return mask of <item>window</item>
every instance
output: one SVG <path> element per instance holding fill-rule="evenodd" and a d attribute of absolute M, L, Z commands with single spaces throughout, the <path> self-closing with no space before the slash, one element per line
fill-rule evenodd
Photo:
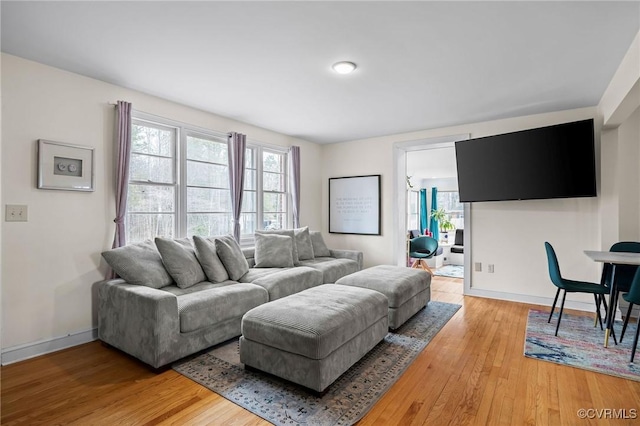
<path fill-rule="evenodd" d="M 127 202 L 127 214 L 126 219 L 127 241 L 132 243 L 142 241 L 158 235 L 173 237 L 175 233 L 176 216 L 177 212 L 176 174 L 175 165 L 177 132 L 175 128 L 166 127 L 156 124 L 142 122 L 137 120 L 132 122 L 132 132 L 129 187 Z"/>
<path fill-rule="evenodd" d="M 225 139 L 190 133 L 186 134 L 186 235 L 190 236 L 195 235 L 206 236 L 227 234 L 231 232 L 232 217 L 228 171 L 228 164 L 227 143 Z"/>
<path fill-rule="evenodd" d="M 283 229 L 287 227 L 287 186 L 286 163 L 286 155 L 281 153 L 263 151 L 262 156 L 262 177 L 263 175 L 262 194 L 263 213 L 262 222 L 262 229 Z"/>
<path fill-rule="evenodd" d="M 459 199 L 459 192 L 455 191 L 438 191 L 437 198 L 438 207 L 443 209 L 448 214 L 451 221 L 457 229 L 464 228 L 464 209 L 462 204 Z"/>
<path fill-rule="evenodd" d="M 408 201 L 407 210 L 407 230 L 413 230 L 420 229 L 419 212 L 419 192 L 417 191 L 409 190 L 407 193 L 407 203 Z"/>
<path fill-rule="evenodd" d="M 126 220 L 127 243 L 135 243 L 159 236 L 172 237 L 199 235 L 204 236 L 231 234 L 233 225 L 228 173 L 228 157 L 226 136 L 187 127 L 179 123 L 158 122 L 140 114 L 141 118 L 132 119 L 132 147 Z M 244 193 L 240 221 L 243 240 L 249 244 L 256 229 L 277 229 L 286 228 L 289 222 L 287 171 L 287 152 L 249 143 L 246 152 Z"/>
<path fill-rule="evenodd" d="M 247 147 L 243 205 L 241 219 L 241 232 L 245 238 L 251 238 L 256 229 L 283 229 L 288 227 L 289 221 L 288 193 L 287 158 L 287 153 L 255 145 Z"/>

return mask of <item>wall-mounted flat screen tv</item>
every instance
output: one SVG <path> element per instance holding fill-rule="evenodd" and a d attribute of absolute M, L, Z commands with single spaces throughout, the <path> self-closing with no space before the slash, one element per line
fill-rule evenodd
<path fill-rule="evenodd" d="M 596 196 L 596 181 L 593 119 L 527 130 L 456 142 L 455 147 L 460 201 L 465 202 L 591 197 Z"/>

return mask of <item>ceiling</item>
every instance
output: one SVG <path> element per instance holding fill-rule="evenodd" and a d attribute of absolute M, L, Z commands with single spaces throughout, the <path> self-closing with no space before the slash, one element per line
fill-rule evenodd
<path fill-rule="evenodd" d="M 1 1 L 1 47 L 4 52 L 167 99 L 275 131 L 319 143 L 329 143 L 516 116 L 596 105 L 640 27 L 640 2 L 192 2 L 61 2 Z M 351 75 L 337 75 L 330 66 L 341 59 L 356 62 L 359 68 Z"/>
<path fill-rule="evenodd" d="M 445 148 L 427 149 L 408 152 L 406 158 L 407 163 L 406 168 L 407 176 L 411 176 L 411 183 L 420 188 L 422 179 L 432 179 L 455 178 L 457 182 L 457 167 L 454 147 L 447 147 Z"/>

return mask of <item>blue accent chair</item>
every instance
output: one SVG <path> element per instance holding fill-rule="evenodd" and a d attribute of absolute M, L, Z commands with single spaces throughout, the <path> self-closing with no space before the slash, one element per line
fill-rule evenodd
<path fill-rule="evenodd" d="M 412 265 L 412 268 L 417 268 L 419 267 L 433 275 L 433 272 L 426 262 L 426 259 L 432 258 L 433 256 L 437 254 L 438 248 L 438 242 L 434 238 L 426 236 L 419 236 L 421 237 L 414 238 L 410 240 L 409 249 L 409 257 L 416 259 Z"/>

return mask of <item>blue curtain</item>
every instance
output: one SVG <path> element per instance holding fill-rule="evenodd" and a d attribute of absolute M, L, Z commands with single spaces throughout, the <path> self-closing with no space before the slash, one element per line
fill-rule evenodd
<path fill-rule="evenodd" d="M 419 193 L 420 201 L 419 199 L 420 205 L 420 223 L 419 225 L 420 229 L 420 233 L 423 234 L 428 227 L 428 215 L 427 206 L 426 189 L 422 188 L 424 189 L 420 189 Z"/>
<path fill-rule="evenodd" d="M 438 222 L 433 218 L 431 218 L 429 228 L 432 233 L 433 238 L 439 241 L 439 229 Z M 438 210 L 437 201 L 437 187 L 433 187 L 431 190 L 431 211 Z"/>

